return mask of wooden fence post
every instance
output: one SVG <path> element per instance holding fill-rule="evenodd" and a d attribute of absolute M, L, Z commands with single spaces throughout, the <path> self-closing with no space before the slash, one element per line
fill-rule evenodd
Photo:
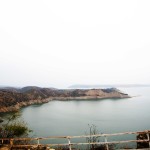
<path fill-rule="evenodd" d="M 109 149 L 107 142 L 107 137 L 105 135 L 105 140 L 106 150 L 110 150 Z"/>
<path fill-rule="evenodd" d="M 149 145 L 149 149 L 150 147 L 150 137 L 148 132 L 147 134 Z"/>
<path fill-rule="evenodd" d="M 71 145 L 70 138 L 68 138 L 69 150 L 72 150 Z"/>
<path fill-rule="evenodd" d="M 13 145 L 13 139 L 10 139 L 10 146 L 12 149 Z"/>
<path fill-rule="evenodd" d="M 37 138 L 37 145 L 40 145 L 39 138 Z"/>

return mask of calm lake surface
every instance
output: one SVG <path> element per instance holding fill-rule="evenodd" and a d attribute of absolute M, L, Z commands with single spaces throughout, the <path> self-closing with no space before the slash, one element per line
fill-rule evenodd
<path fill-rule="evenodd" d="M 89 131 L 88 124 L 93 125 L 91 124 L 95 124 L 100 133 L 112 133 L 130 131 L 137 131 L 150 129 L 150 87 L 143 87 L 141 88 L 118 88 L 122 91 L 132 96 L 138 96 L 133 98 L 123 99 L 113 99 L 78 101 L 53 101 L 45 104 L 39 105 L 34 105 L 21 109 L 23 119 L 27 122 L 30 128 L 34 131 L 31 135 L 36 137 L 66 135 L 82 135 L 86 133 L 84 132 Z"/>

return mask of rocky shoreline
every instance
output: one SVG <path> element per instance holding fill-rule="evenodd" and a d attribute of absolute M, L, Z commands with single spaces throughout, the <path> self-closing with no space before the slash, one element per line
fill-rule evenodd
<path fill-rule="evenodd" d="M 63 101 L 70 100 L 85 100 L 102 99 L 106 99 L 110 98 L 113 99 L 120 98 L 118 99 L 126 98 L 130 98 L 130 96 L 129 95 L 122 92 L 117 89 L 113 88 L 105 89 L 67 89 L 63 90 L 46 88 L 32 87 L 24 87 L 26 88 L 18 89 L 0 89 L 0 113 L 11 112 L 18 111 L 20 108 L 34 104 L 38 104 L 47 103 L 50 101 L 57 100 Z"/>
<path fill-rule="evenodd" d="M 41 100 L 31 100 L 27 102 L 21 102 L 11 106 L 5 107 L 0 108 L 0 113 L 12 112 L 16 112 L 17 111 L 23 107 L 28 106 L 35 104 L 40 104 L 47 103 L 51 100 L 45 99 Z"/>

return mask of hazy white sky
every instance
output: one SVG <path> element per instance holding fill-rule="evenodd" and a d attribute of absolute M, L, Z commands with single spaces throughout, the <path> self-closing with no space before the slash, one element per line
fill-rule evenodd
<path fill-rule="evenodd" d="M 141 84 L 150 83 L 150 25 L 150 0 L 102 0 L 104 1 L 97 0 L 53 0 L 27 0 L 23 1 L 19 0 L 1 0 L 0 3 L 0 85 L 21 86 L 31 85 L 55 87 L 66 87 L 72 84 L 114 84 L 143 83 Z"/>

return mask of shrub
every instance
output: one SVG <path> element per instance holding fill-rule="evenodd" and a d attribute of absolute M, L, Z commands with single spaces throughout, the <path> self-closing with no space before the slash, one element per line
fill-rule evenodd
<path fill-rule="evenodd" d="M 29 133 L 32 132 L 28 127 L 26 123 L 23 121 L 19 120 L 19 118 L 20 114 L 18 113 L 14 113 L 16 114 L 11 115 L 7 118 L 6 119 L 2 125 L 1 123 L 0 130 L 0 138 L 11 138 L 24 136 L 28 136 Z M 4 139 L 3 144 L 9 144 L 10 142 L 9 140 L 5 140 Z M 0 144 L 2 144 L 2 141 L 0 141 Z M 20 141 L 15 141 L 18 142 Z"/>

